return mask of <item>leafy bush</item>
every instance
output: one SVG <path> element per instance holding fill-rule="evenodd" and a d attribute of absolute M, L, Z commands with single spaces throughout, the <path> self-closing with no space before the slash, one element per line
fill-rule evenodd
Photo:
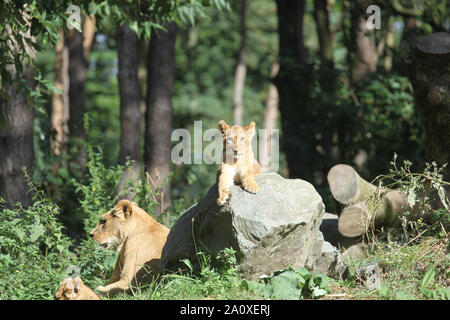
<path fill-rule="evenodd" d="M 91 288 L 95 288 L 100 285 L 104 285 L 109 280 L 116 261 L 118 253 L 116 251 L 102 248 L 96 241 L 89 239 L 81 242 L 80 246 L 76 248 L 77 258 L 76 266 L 80 273 L 80 276 L 86 285 Z"/>
<path fill-rule="evenodd" d="M 115 190 L 119 182 L 123 167 L 118 165 L 109 167 L 106 167 L 103 162 L 104 158 L 102 148 L 98 147 L 94 150 L 92 146 L 88 146 L 88 161 L 87 166 L 88 170 L 86 182 L 80 181 L 74 178 L 70 179 L 78 196 L 79 207 L 77 214 L 83 217 L 84 227 L 84 231 L 87 233 L 97 224 L 101 215 L 109 210 L 114 206 L 116 201 L 115 196 Z"/>
<path fill-rule="evenodd" d="M 57 219 L 59 208 L 47 199 L 36 199 L 32 205 L 25 209 L 18 204 L 14 209 L 0 209 L 0 245 L 0 299 L 52 299 L 59 285 L 59 281 L 63 278 L 68 267 L 74 263 L 75 255 L 69 251 L 72 241 L 64 235 L 62 225 Z"/>
<path fill-rule="evenodd" d="M 272 276 L 263 277 L 259 282 L 243 280 L 242 285 L 248 290 L 262 296 L 267 299 L 298 299 L 319 298 L 330 292 L 328 279 L 325 275 L 319 274 L 313 274 L 304 268 L 299 268 L 295 270 L 289 266 L 288 268 L 274 272 Z"/>
<path fill-rule="evenodd" d="M 404 159 L 402 167 L 397 165 L 397 155 L 394 153 L 394 158 L 391 164 L 394 167 L 390 169 L 388 174 L 378 176 L 375 180 L 381 187 L 385 187 L 386 191 L 374 194 L 375 202 L 380 201 L 388 189 L 396 189 L 401 191 L 407 196 L 407 200 L 410 207 L 401 217 L 402 226 L 402 232 L 400 235 L 403 241 L 408 241 L 412 238 L 418 238 L 421 236 L 431 236 L 439 238 L 443 238 L 447 236 L 447 231 L 450 227 L 450 201 L 447 196 L 445 188 L 450 187 L 450 182 L 443 180 L 442 172 L 445 166 L 439 168 L 435 162 L 427 163 L 425 168 L 422 173 L 411 171 L 412 162 Z"/>

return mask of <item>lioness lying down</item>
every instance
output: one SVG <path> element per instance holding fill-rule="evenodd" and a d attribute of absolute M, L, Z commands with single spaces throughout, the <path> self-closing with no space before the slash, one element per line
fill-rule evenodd
<path fill-rule="evenodd" d="M 61 300 L 101 300 L 99 296 L 92 290 L 84 284 L 80 277 L 72 278 L 70 277 L 63 280 L 60 285 L 55 295 L 56 299 Z"/>
<path fill-rule="evenodd" d="M 163 247 L 166 241 L 169 229 L 158 222 L 135 204 L 127 200 L 120 200 L 113 209 L 102 215 L 100 221 L 94 229 L 90 232 L 90 236 L 102 246 L 105 247 L 117 246 L 119 253 L 117 260 L 108 285 L 96 287 L 96 290 L 102 293 L 113 294 L 123 291 L 127 291 L 131 283 L 135 284 L 140 283 L 147 272 L 148 268 L 142 268 L 144 264 L 150 268 L 155 273 L 159 272 L 158 268 Z"/>

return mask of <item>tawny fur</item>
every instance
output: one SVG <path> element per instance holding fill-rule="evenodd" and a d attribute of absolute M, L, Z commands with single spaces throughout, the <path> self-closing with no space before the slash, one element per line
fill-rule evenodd
<path fill-rule="evenodd" d="M 117 260 L 108 285 L 96 287 L 96 290 L 105 294 L 112 294 L 128 290 L 131 284 L 141 283 L 145 275 L 151 270 L 155 276 L 159 271 L 159 266 L 162 250 L 164 246 L 170 229 L 159 223 L 134 203 L 127 200 L 120 200 L 113 209 L 102 215 L 99 223 L 91 232 L 91 237 L 104 247 L 117 246 L 119 252 Z M 146 268 L 142 268 L 145 264 Z"/>
<path fill-rule="evenodd" d="M 84 284 L 80 277 L 72 278 L 70 277 L 63 280 L 60 285 L 55 295 L 56 299 L 61 300 L 101 300 L 99 296 L 91 289 Z"/>
<path fill-rule="evenodd" d="M 237 125 L 229 126 L 223 119 L 219 123 L 219 128 L 222 133 L 224 149 L 223 150 L 223 161 L 219 168 L 217 177 L 218 183 L 218 195 L 217 203 L 222 206 L 227 200 L 230 194 L 229 188 L 235 183 L 241 183 L 243 188 L 250 193 L 258 193 L 259 187 L 255 180 L 255 176 L 260 173 L 260 166 L 254 157 L 251 142 L 255 134 L 255 123 L 252 121 L 248 126 L 244 127 Z"/>

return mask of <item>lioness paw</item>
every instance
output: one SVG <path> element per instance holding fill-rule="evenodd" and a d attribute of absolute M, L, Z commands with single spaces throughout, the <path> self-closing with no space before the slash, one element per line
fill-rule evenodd
<path fill-rule="evenodd" d="M 100 286 L 96 287 L 96 290 L 102 293 L 107 293 L 108 291 L 108 289 L 104 286 Z"/>

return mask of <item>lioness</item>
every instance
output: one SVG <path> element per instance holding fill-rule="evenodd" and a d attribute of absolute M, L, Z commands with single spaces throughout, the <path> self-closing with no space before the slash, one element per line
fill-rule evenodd
<path fill-rule="evenodd" d="M 72 278 L 70 277 L 63 280 L 60 285 L 55 295 L 56 299 L 61 300 L 101 300 L 99 296 L 91 289 L 84 284 L 80 277 Z"/>
<path fill-rule="evenodd" d="M 119 254 L 108 285 L 96 287 L 96 290 L 102 293 L 109 294 L 114 294 L 123 291 L 128 291 L 130 282 L 137 283 L 141 282 L 144 274 L 145 268 L 138 274 L 144 264 L 152 269 L 153 273 L 159 273 L 158 269 L 162 250 L 167 238 L 169 229 L 155 220 L 142 209 L 135 204 L 127 200 L 120 200 L 113 209 L 102 215 L 100 221 L 95 228 L 93 228 L 89 235 L 102 246 L 105 247 L 117 246 Z"/>
<path fill-rule="evenodd" d="M 255 132 L 255 122 L 252 121 L 248 126 L 244 127 L 237 125 L 229 126 L 223 119 L 219 123 L 219 128 L 222 133 L 224 149 L 223 150 L 223 161 L 219 168 L 217 176 L 218 182 L 218 195 L 217 203 L 222 206 L 228 198 L 230 193 L 229 188 L 235 183 L 242 183 L 243 188 L 250 193 L 257 193 L 259 187 L 255 180 L 255 176 L 260 172 L 260 166 L 254 158 L 251 142 Z"/>

